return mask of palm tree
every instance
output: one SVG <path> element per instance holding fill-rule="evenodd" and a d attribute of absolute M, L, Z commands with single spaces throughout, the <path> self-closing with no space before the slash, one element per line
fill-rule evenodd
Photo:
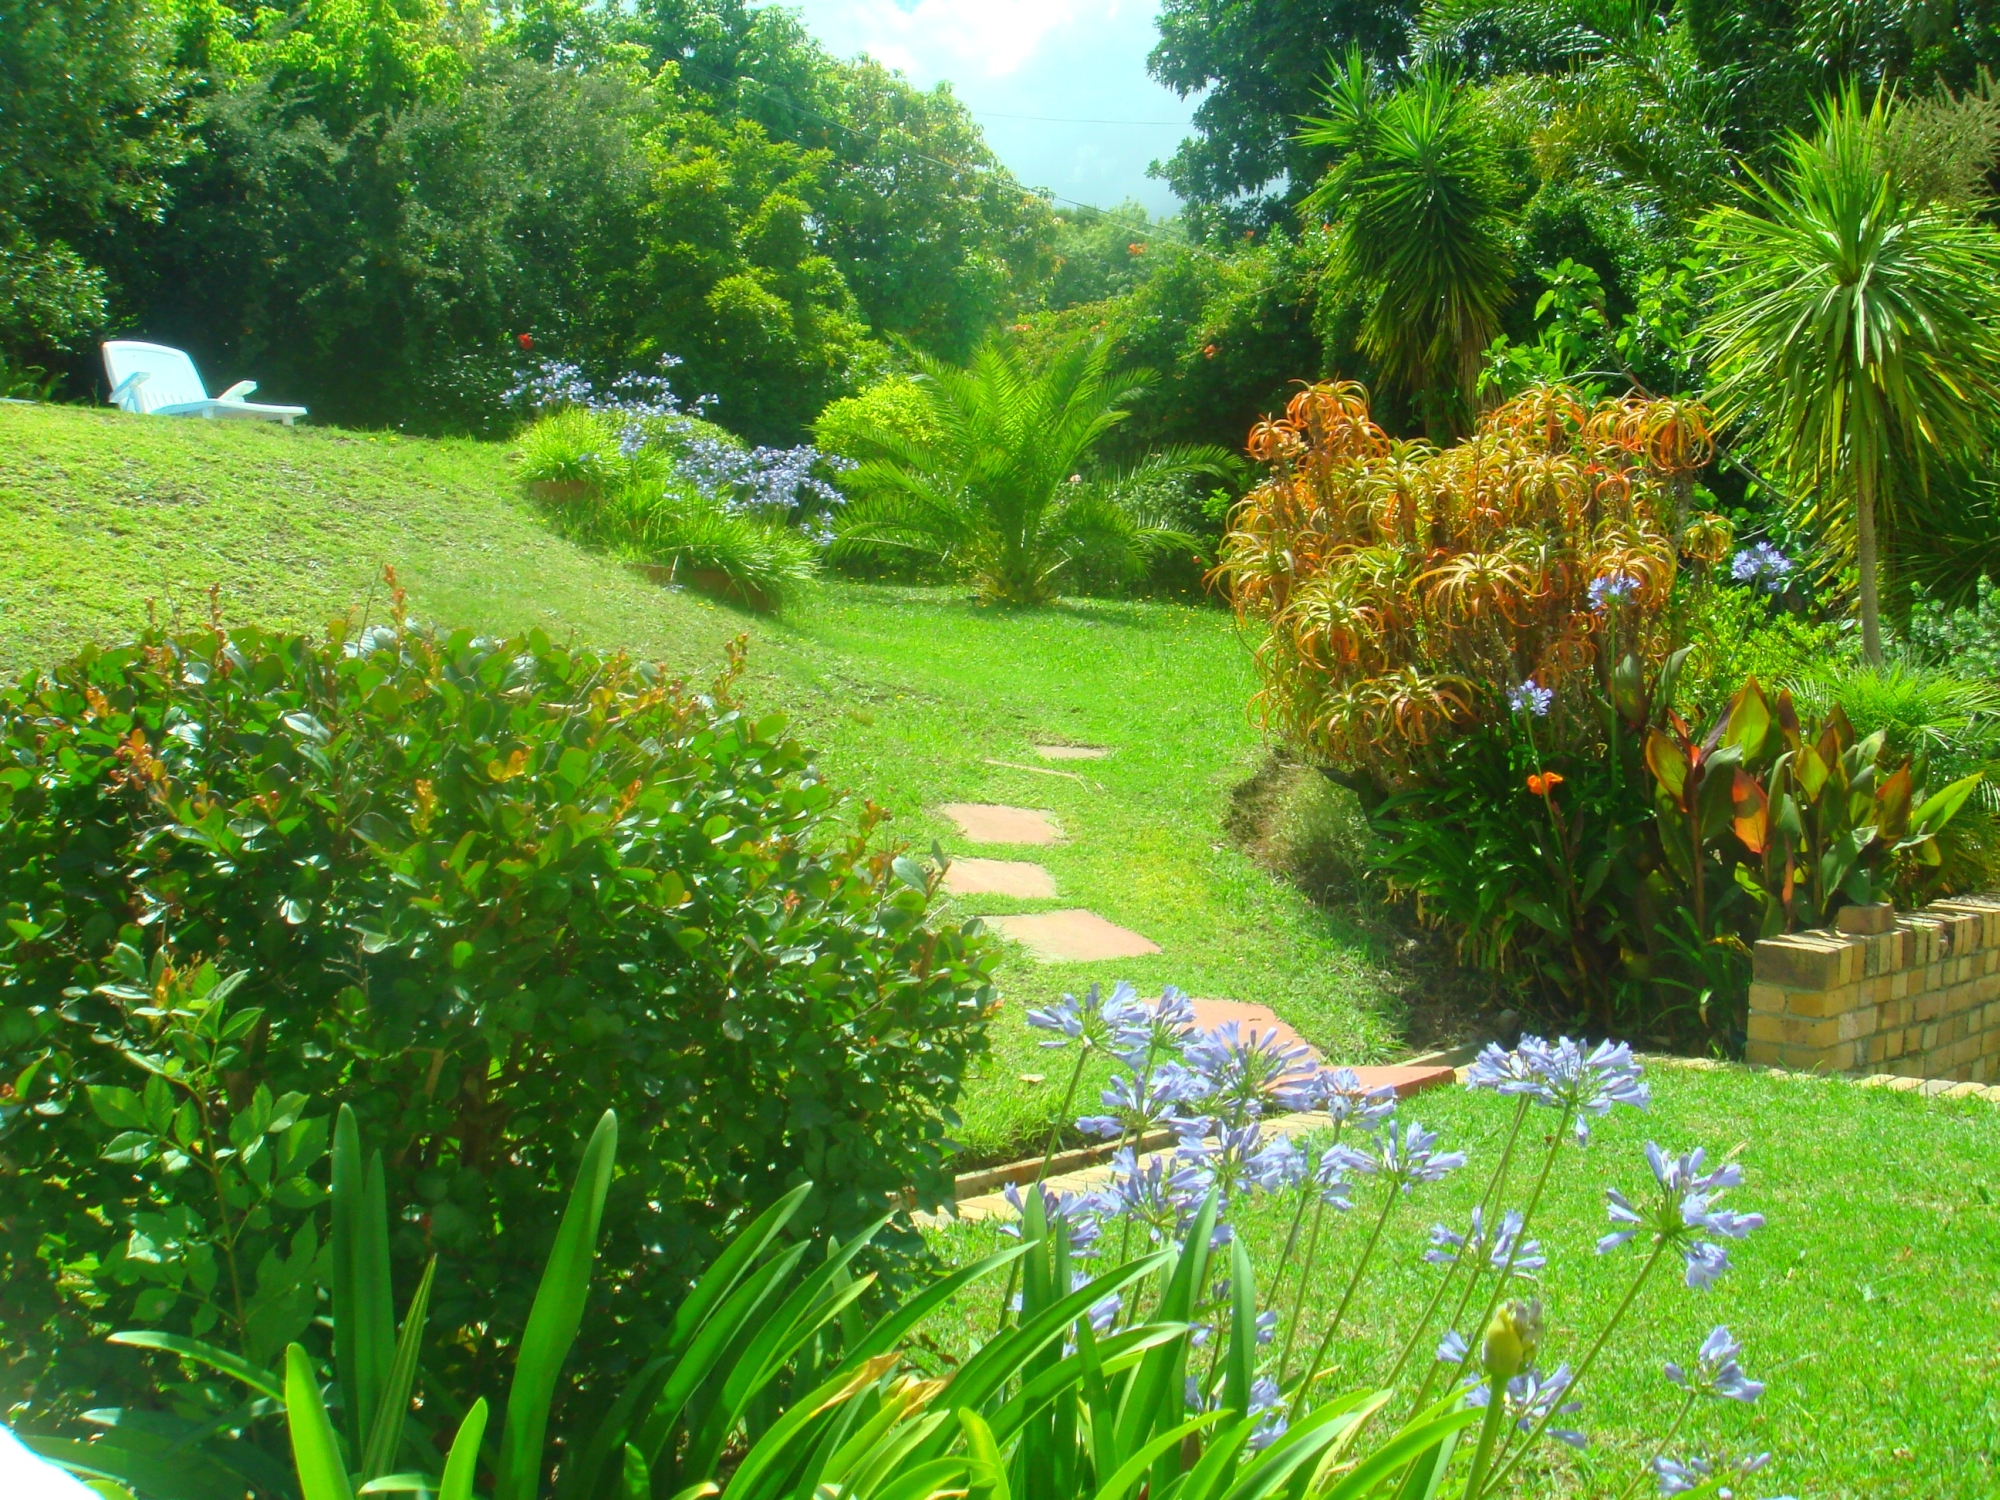
<path fill-rule="evenodd" d="M 1882 662 L 1876 508 L 1906 490 L 1926 491 L 1931 468 L 1941 460 L 1967 457 L 2000 412 L 2000 238 L 1961 208 L 1925 199 L 1899 179 L 1882 147 L 1893 115 L 1882 95 L 1866 108 L 1853 88 L 1820 106 L 1816 137 L 1790 136 L 1776 184 L 1752 176 L 1744 204 L 1717 208 L 1705 222 L 1717 256 L 1712 273 L 1715 299 L 1704 329 L 1714 384 L 1709 397 L 1724 420 L 1741 421 L 1803 501 L 1805 520 L 1843 552 L 1850 537 L 1858 574 L 1864 653 L 1871 664 Z"/>
<path fill-rule="evenodd" d="M 919 355 L 919 388 L 931 419 L 923 435 L 885 428 L 865 434 L 871 457 L 842 477 L 854 497 L 834 542 L 833 556 L 915 557 L 974 581 L 983 596 L 998 602 L 1039 605 L 1054 597 L 1059 583 L 1090 570 L 1130 579 L 1163 550 L 1198 550 L 1196 539 L 1166 523 L 1142 499 L 1147 487 L 1198 473 L 1224 474 L 1231 457 L 1216 447 L 1178 447 L 1156 452 L 1128 470 L 1086 477 L 1093 451 L 1128 415 L 1127 405 L 1148 383 L 1145 373 L 1113 370 L 1103 342 L 1076 341 L 1036 366 L 1010 345 L 994 339 L 982 347 L 963 370 Z"/>
<path fill-rule="evenodd" d="M 1499 205 L 1504 185 L 1485 126 L 1451 70 L 1427 65 L 1394 92 L 1386 92 L 1356 50 L 1324 96 L 1329 114 L 1302 122 L 1300 140 L 1334 150 L 1335 165 L 1302 204 L 1302 213 L 1323 215 L 1340 229 L 1334 271 L 1349 286 L 1373 289 L 1361 337 L 1384 378 L 1416 399 L 1432 437 L 1441 443 L 1462 430 L 1469 416 L 1481 356 L 1499 329 L 1499 314 L 1512 294 L 1512 230 Z"/>

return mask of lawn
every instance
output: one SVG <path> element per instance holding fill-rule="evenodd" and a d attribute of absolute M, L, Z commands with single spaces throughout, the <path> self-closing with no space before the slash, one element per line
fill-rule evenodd
<path fill-rule="evenodd" d="M 1744 1342 L 1743 1368 L 1769 1387 L 1755 1407 L 1728 1406 L 1695 1432 L 1734 1452 L 1771 1451 L 1775 1461 L 1739 1498 L 1788 1494 L 1806 1500 L 1987 1500 L 2000 1491 L 2000 1110 L 1988 1102 L 1935 1100 L 1829 1080 L 1732 1068 L 1699 1069 L 1653 1064 L 1654 1105 L 1644 1116 L 1624 1109 L 1598 1125 L 1587 1152 L 1566 1146 L 1535 1229 L 1551 1258 L 1540 1288 L 1549 1321 L 1547 1365 L 1575 1358 L 1625 1292 L 1638 1263 L 1630 1247 L 1600 1260 L 1592 1246 L 1607 1229 L 1604 1188 L 1619 1185 L 1636 1201 L 1652 1181 L 1641 1152 L 1647 1139 L 1679 1152 L 1698 1145 L 1743 1164 L 1746 1184 L 1726 1201 L 1767 1215 L 1767 1226 L 1730 1250 L 1734 1268 L 1707 1293 L 1692 1292 L 1663 1267 L 1580 1392 L 1589 1448 L 1524 1481 L 1521 1494 L 1621 1497 L 1676 1411 L 1680 1393 L 1661 1377 L 1663 1360 L 1687 1362 L 1710 1327 L 1724 1323 Z M 1461 1089 L 1423 1095 L 1402 1110 L 1472 1156 L 1467 1168 L 1399 1204 L 1340 1348 L 1340 1389 L 1384 1375 L 1441 1273 L 1420 1259 L 1432 1223 L 1463 1225 L 1497 1158 L 1512 1112 L 1509 1102 Z M 1306 1300 L 1317 1330 L 1338 1299 L 1382 1199 L 1364 1186 Z M 1289 1221 L 1285 1207 L 1265 1198 L 1243 1216 L 1261 1272 L 1275 1267 Z M 982 1223 L 937 1233 L 939 1252 L 956 1261 L 994 1248 L 996 1231 Z M 952 1331 L 968 1344 L 991 1330 L 992 1297 Z M 1289 1280 L 1278 1293 L 1288 1309 L 1297 1290 Z"/>
<path fill-rule="evenodd" d="M 213 583 L 225 617 L 307 625 L 347 609 L 381 609 L 380 566 L 394 565 L 418 616 L 488 630 L 538 625 L 707 672 L 737 632 L 751 636 L 750 698 L 787 711 L 835 779 L 889 809 L 896 838 L 955 847 L 940 802 L 996 800 L 1049 809 L 1069 839 L 1034 855 L 1056 875 L 1061 899 L 1143 932 L 1164 952 L 1132 963 L 1060 967 L 1012 951 L 1000 974 L 1008 1003 L 963 1112 L 968 1162 L 1035 1145 L 1058 1106 L 1065 1057 L 1036 1051 L 1020 1016 L 1041 999 L 1100 977 L 1268 1003 L 1339 1060 L 1381 1059 L 1398 1050 L 1400 972 L 1366 929 L 1309 903 L 1238 850 L 1223 831 L 1230 793 L 1266 755 L 1244 706 L 1254 684 L 1247 648 L 1220 610 L 1179 604 L 1087 602 L 1026 614 L 978 608 L 956 592 L 826 583 L 771 620 L 659 587 L 550 535 L 515 490 L 504 446 L 132 419 L 84 410 L 0 408 L 0 668 L 14 671 L 133 628 L 148 606 L 203 613 Z M 1596 1262 L 1605 1184 L 1644 1181 L 1643 1140 L 1738 1153 L 1749 1175 L 1739 1203 L 1770 1216 L 1716 1291 L 1698 1296 L 1663 1278 L 1642 1300 L 1637 1336 L 1621 1340 L 1584 1393 L 1591 1451 L 1525 1492 L 1617 1496 L 1673 1405 L 1658 1368 L 1720 1321 L 1737 1330 L 1768 1396 L 1717 1433 L 1780 1455 L 1757 1495 L 1990 1497 L 2000 1485 L 2000 1110 L 1739 1070 L 1658 1069 L 1651 1115 L 1614 1116 L 1555 1186 L 1540 1231 L 1554 1258 L 1544 1283 L 1558 1358 L 1622 1290 L 1629 1265 Z M 1506 1115 L 1488 1096 L 1427 1095 L 1409 1110 L 1474 1152 L 1474 1165 L 1392 1218 L 1384 1281 L 1343 1353 L 1345 1378 L 1381 1372 L 1431 1272 L 1416 1255 L 1433 1219 L 1463 1216 Z M 1109 759 L 1045 767 L 1028 748 L 1044 739 L 1105 745 Z M 1267 1265 L 1280 1227 L 1268 1205 L 1246 1221 Z M 941 1235 L 945 1254 L 971 1254 L 993 1231 L 971 1226 Z M 1345 1267 L 1337 1254 L 1308 1305 L 1326 1306 Z M 974 1338 L 992 1310 L 967 1303 L 957 1337 Z M 966 897 L 963 911 L 1024 910 L 1036 904 Z M 1370 1206 L 1365 1192 L 1342 1242 L 1349 1254 Z"/>
<path fill-rule="evenodd" d="M 1223 610 L 1170 603 L 1082 602 L 1036 613 L 981 608 L 957 591 L 824 583 L 772 620 L 653 585 L 633 571 L 551 535 L 517 491 L 504 445 L 220 423 L 152 421 L 112 412 L 0 406 L 0 671 L 50 661 L 90 639 L 114 639 L 142 622 L 148 604 L 203 618 L 214 585 L 224 617 L 306 626 L 348 610 L 383 609 L 382 565 L 393 565 L 417 617 L 494 632 L 533 626 L 654 657 L 692 675 L 712 670 L 731 635 L 749 634 L 752 702 L 786 711 L 836 781 L 893 813 L 889 835 L 918 847 L 1037 857 L 1056 876 L 1058 900 L 958 899 L 967 914 L 1084 907 L 1153 939 L 1160 955 L 1116 964 L 1044 965 L 1016 948 L 1001 970 L 1007 1005 L 963 1111 L 967 1164 L 998 1159 L 1038 1144 L 1062 1100 L 1020 1017 L 1031 1005 L 1094 980 L 1179 985 L 1196 994 L 1267 1003 L 1331 1056 L 1365 1062 L 1396 1052 L 1399 976 L 1372 936 L 1312 905 L 1241 852 L 1222 830 L 1230 793 L 1265 757 L 1264 742 L 1244 710 L 1254 685 L 1248 652 Z M 1046 851 L 973 850 L 934 809 L 946 801 L 1004 801 L 1053 811 L 1068 841 Z M 1037 767 L 1030 744 L 1047 740 L 1100 744 L 1114 753 L 1062 776 Z"/>

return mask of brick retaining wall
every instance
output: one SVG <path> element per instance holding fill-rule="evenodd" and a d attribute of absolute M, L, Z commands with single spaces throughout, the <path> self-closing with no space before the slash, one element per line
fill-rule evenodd
<path fill-rule="evenodd" d="M 1760 941 L 1755 945 L 1746 1052 L 1747 1062 L 1831 1073 L 1857 1072 L 1985 1082 L 2000 1079 L 2000 893 L 1947 899 L 1898 917 L 1895 930 L 1870 937 L 1813 931 Z"/>

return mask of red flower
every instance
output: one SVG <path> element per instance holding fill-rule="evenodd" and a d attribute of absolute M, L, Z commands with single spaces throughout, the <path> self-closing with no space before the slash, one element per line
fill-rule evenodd
<path fill-rule="evenodd" d="M 1132 242 L 1127 245 L 1128 253 L 1135 256 L 1145 253 L 1146 248 L 1145 244 L 1137 242 Z"/>
<path fill-rule="evenodd" d="M 522 351 L 532 351 L 534 342 L 531 333 L 524 332 L 517 335 L 517 343 Z"/>
<path fill-rule="evenodd" d="M 1527 787 L 1534 796 L 1547 797 L 1557 785 L 1561 784 L 1565 778 L 1557 772 L 1530 774 L 1527 779 Z"/>
<path fill-rule="evenodd" d="M 1218 351 L 1218 346 L 1212 342 L 1204 346 L 1202 352 L 1205 358 L 1214 358 Z"/>

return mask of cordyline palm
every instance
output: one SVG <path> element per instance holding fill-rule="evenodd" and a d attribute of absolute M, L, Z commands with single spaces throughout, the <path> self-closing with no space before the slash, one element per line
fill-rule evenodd
<path fill-rule="evenodd" d="M 2000 238 L 1959 209 L 1917 199 L 1889 170 L 1880 146 L 1890 113 L 1880 96 L 1866 108 L 1852 89 L 1819 109 L 1816 138 L 1792 137 L 1776 184 L 1753 178 L 1743 206 L 1725 206 L 1708 217 L 1716 301 L 1704 329 L 1716 384 L 1709 397 L 1723 418 L 1743 421 L 1807 506 L 1805 520 L 1841 541 L 1851 520 L 1865 655 L 1881 662 L 1876 507 L 1894 497 L 1900 470 L 1922 491 L 1937 459 L 1970 453 L 2000 408 Z"/>
<path fill-rule="evenodd" d="M 938 436 L 917 439 L 885 429 L 870 436 L 877 456 L 846 474 L 842 482 L 854 496 L 834 545 L 834 555 L 916 556 L 974 581 L 984 597 L 1000 602 L 1031 605 L 1051 600 L 1064 577 L 1091 568 L 1122 578 L 1134 575 L 1162 550 L 1197 548 L 1194 539 L 1157 521 L 1128 497 L 1146 481 L 1225 471 L 1230 457 L 1218 447 L 1180 447 L 1157 452 L 1132 468 L 1104 478 L 1083 478 L 1092 451 L 1128 416 L 1125 406 L 1146 384 L 1142 373 L 1111 370 L 1103 343 L 1073 342 L 1038 367 L 998 340 L 983 346 L 964 370 L 920 356 L 921 386 Z"/>
<path fill-rule="evenodd" d="M 1432 437 L 1442 442 L 1462 428 L 1469 414 L 1481 355 L 1499 329 L 1499 315 L 1513 288 L 1511 229 L 1498 204 L 1503 186 L 1483 124 L 1451 71 L 1426 66 L 1394 93 L 1385 93 L 1357 50 L 1324 96 L 1328 115 L 1303 121 L 1300 140 L 1332 149 L 1338 157 L 1324 180 L 1306 199 L 1301 212 L 1325 216 L 1340 229 L 1335 271 L 1342 281 L 1373 291 L 1361 339 L 1386 380 L 1416 398 Z"/>

